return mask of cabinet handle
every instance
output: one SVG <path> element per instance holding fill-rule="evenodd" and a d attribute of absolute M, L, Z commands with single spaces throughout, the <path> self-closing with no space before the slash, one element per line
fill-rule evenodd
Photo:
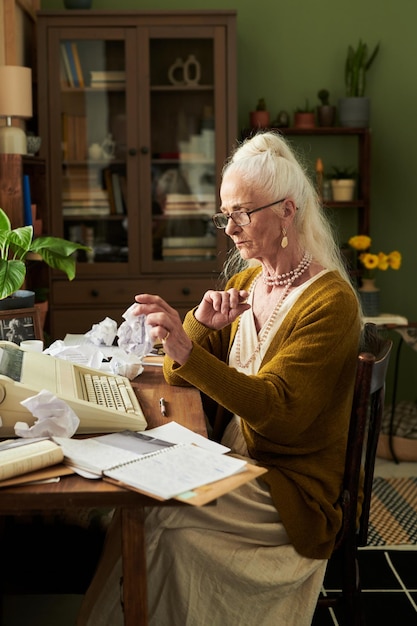
<path fill-rule="evenodd" d="M 141 154 L 146 155 L 149 153 L 149 148 L 146 146 L 142 146 L 140 149 Z"/>
<path fill-rule="evenodd" d="M 183 287 L 182 289 L 182 293 L 185 297 L 186 296 L 190 295 L 191 291 L 189 287 Z"/>
<path fill-rule="evenodd" d="M 129 156 L 136 156 L 137 152 L 136 148 L 130 148 L 128 151 Z"/>
<path fill-rule="evenodd" d="M 91 292 L 91 296 L 96 297 L 100 296 L 99 295 L 99 291 L 96 289 L 92 289 Z"/>

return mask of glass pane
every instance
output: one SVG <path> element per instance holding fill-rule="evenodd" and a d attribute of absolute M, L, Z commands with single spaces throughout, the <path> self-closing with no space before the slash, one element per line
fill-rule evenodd
<path fill-rule="evenodd" d="M 215 212 L 216 197 L 214 81 L 213 74 L 213 40 L 209 39 L 152 39 L 150 52 L 151 92 L 150 110 L 151 118 L 153 246 L 153 259 L 171 262 L 212 260 L 216 259 L 217 245 L 216 232 L 210 216 Z"/>
<path fill-rule="evenodd" d="M 88 253 L 79 253 L 78 260 L 82 262 L 128 262 L 127 231 L 127 187 L 125 159 L 126 155 L 126 85 L 124 41 L 86 40 L 61 41 L 61 87 L 62 145 L 63 166 L 62 171 L 62 210 L 64 222 L 64 237 L 90 246 L 93 250 Z"/>

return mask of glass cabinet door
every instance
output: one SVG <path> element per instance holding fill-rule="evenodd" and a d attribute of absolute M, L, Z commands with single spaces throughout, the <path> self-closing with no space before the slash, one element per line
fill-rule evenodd
<path fill-rule="evenodd" d="M 216 211 L 221 166 L 226 156 L 225 139 L 218 140 L 218 119 L 222 117 L 222 99 L 227 88 L 216 75 L 215 65 L 216 57 L 220 52 L 222 38 L 215 39 L 215 29 L 178 28 L 174 37 L 159 29 L 150 29 L 144 56 L 148 55 L 149 75 L 149 156 L 147 177 L 150 173 L 151 215 L 151 248 L 143 248 L 142 263 L 145 269 L 162 272 L 197 271 L 211 267 L 215 269 L 219 259 L 219 236 L 211 218 Z M 220 247 L 225 247 L 225 241 L 220 240 Z"/>
<path fill-rule="evenodd" d="M 127 192 L 128 186 L 126 160 L 127 79 L 125 62 L 126 56 L 126 40 L 108 30 L 109 37 L 100 38 L 100 31 L 92 32 L 91 38 L 86 35 L 73 37 L 71 31 L 63 31 L 58 42 L 60 74 L 60 96 L 59 119 L 61 157 L 60 168 L 55 170 L 61 181 L 57 186 L 62 218 L 62 233 L 65 238 L 87 245 L 92 249 L 88 252 L 77 253 L 81 272 L 83 264 L 127 265 L 129 261 L 128 228 L 128 207 Z"/>

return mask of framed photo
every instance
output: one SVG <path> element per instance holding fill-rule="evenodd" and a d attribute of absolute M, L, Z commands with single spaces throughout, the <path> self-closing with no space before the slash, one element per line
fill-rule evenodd
<path fill-rule="evenodd" d="M 8 310 L 0 311 L 0 340 L 13 342 L 19 345 L 21 341 L 31 339 L 43 339 L 43 335 L 38 310 L 34 308 L 21 308 L 23 309 Z"/>

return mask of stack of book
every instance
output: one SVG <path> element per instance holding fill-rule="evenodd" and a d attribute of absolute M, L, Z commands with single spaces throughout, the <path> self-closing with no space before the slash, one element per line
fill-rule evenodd
<path fill-rule="evenodd" d="M 124 88 L 126 83 L 126 71 L 108 70 L 101 71 L 90 71 L 90 86 L 94 88 Z"/>
<path fill-rule="evenodd" d="M 163 260 L 172 261 L 199 261 L 212 260 L 216 259 L 217 245 L 216 237 L 208 235 L 201 237 L 163 237 L 162 250 Z"/>
<path fill-rule="evenodd" d="M 216 211 L 215 194 L 209 193 L 188 194 L 168 193 L 166 197 L 165 214 L 170 215 L 180 215 L 184 214 L 188 216 L 191 214 L 207 214 L 210 216 Z"/>
<path fill-rule="evenodd" d="M 78 167 L 74 166 L 67 169 L 62 181 L 62 204 L 64 216 L 78 216 L 83 217 L 90 216 L 109 215 L 111 212 L 108 194 L 106 190 L 102 187 L 100 180 L 98 179 L 96 170 L 90 170 L 84 167 Z"/>

